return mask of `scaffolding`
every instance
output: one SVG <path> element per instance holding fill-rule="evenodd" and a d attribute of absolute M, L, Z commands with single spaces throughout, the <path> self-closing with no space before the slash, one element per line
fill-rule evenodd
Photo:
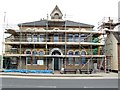
<path fill-rule="evenodd" d="M 104 17 L 102 21 L 101 20 L 99 27 L 101 31 L 102 29 L 105 33 L 103 36 L 105 43 L 104 51 L 105 55 L 105 72 L 110 72 L 112 67 L 112 63 L 113 53 L 112 52 L 113 50 L 112 45 L 113 47 L 113 43 L 110 37 L 110 31 L 113 31 L 116 25 L 117 25 L 116 22 L 117 22 L 116 18 L 111 17 L 113 18 L 109 17 Z"/>
<path fill-rule="evenodd" d="M 14 37 L 14 40 L 11 42 L 19 42 L 19 50 L 20 50 L 18 54 L 19 54 L 19 64 L 18 68 L 22 70 L 21 61 L 25 56 L 25 68 L 26 70 L 29 69 L 27 64 L 28 60 L 27 58 L 28 56 L 32 57 L 32 61 L 33 59 L 34 61 L 35 57 L 41 58 L 39 57 L 44 57 L 45 61 L 45 68 L 46 70 L 50 68 L 49 67 L 48 62 L 49 64 L 48 57 L 53 58 L 52 65 L 53 65 L 52 68 L 54 72 L 54 55 L 53 55 L 49 53 L 51 49 L 52 48 L 49 48 L 50 45 L 63 45 L 60 47 L 64 46 L 63 49 L 63 54 L 61 61 L 63 62 L 61 62 L 64 68 L 68 68 L 67 63 L 68 58 L 70 57 L 74 58 L 73 63 L 74 61 L 74 66 L 76 61 L 77 61 L 76 58 L 79 58 L 79 69 L 83 69 L 86 65 L 88 67 L 86 68 L 88 72 L 92 68 L 91 63 L 92 65 L 94 60 L 96 60 L 98 63 L 98 60 L 100 60 L 99 69 L 103 66 L 104 60 L 104 55 L 102 58 L 98 56 L 101 55 L 103 55 L 103 53 L 101 54 L 101 50 L 100 46 L 102 47 L 103 45 L 99 45 L 99 40 L 98 36 L 102 34 L 101 33 L 97 35 L 97 31 L 96 33 L 92 33 L 91 31 L 84 31 L 80 26 L 78 32 L 74 32 L 69 30 L 68 29 L 66 25 L 67 20 L 61 21 L 64 22 L 64 27 L 61 28 L 65 29 L 60 31 L 58 30 L 57 29 L 56 33 L 63 33 L 66 35 L 61 35 L 61 37 L 59 37 L 59 41 L 62 41 L 60 42 L 55 42 L 55 44 L 54 44 L 53 35 L 51 39 L 51 36 L 48 34 L 53 34 L 54 36 L 54 30 L 52 31 L 49 27 L 49 20 L 45 20 L 47 21 L 46 24 L 44 32 L 37 32 L 36 31 L 35 29 L 32 31 L 26 31 L 22 30 L 23 28 L 22 24 L 21 23 L 20 31 L 15 33 L 20 34 L 16 37 L 18 38 Z M 27 56 L 25 53 L 22 53 L 26 50 L 23 50 L 23 44 L 31 44 L 30 49 L 37 49 L 37 45 L 41 44 L 45 48 L 41 48 L 45 51 L 45 54 L 42 56 L 33 55 L 33 51 L 31 50 L 32 51 L 30 55 Z M 38 37 L 36 43 L 34 41 L 34 36 L 32 35 L 41 34 L 39 33 L 45 34 L 43 35 L 47 37 L 44 37 L 45 41 L 37 44 L 36 44 L 38 41 Z M 69 43 L 68 37 L 67 35 L 69 34 L 78 34 L 78 40 L 80 40 L 76 42 L 75 39 L 76 38 L 72 36 L 72 40 L 73 39 L 75 40 Z M 72 47 L 72 48 L 74 52 L 78 49 L 79 53 L 79 55 L 71 55 L 67 54 L 71 47 Z M 29 32 L 31 33 L 32 41 L 28 42 L 27 39 L 27 35 Z M 83 41 L 81 39 L 81 35 L 83 35 L 84 36 Z M 35 22 L 33 28 L 36 28 Z M 76 43 L 75 42 L 77 43 L 76 46 L 72 44 Z M 86 53 L 82 55 L 82 51 Z M 96 55 L 96 57 L 93 56 Z M 37 68 L 38 67 L 34 68 L 37 69 Z M 69 45 L 71 46 L 70 48 Z M 74 47 L 73 49 L 73 45 Z M 81 50 L 81 54 L 80 52 Z M 81 64 L 82 66 L 80 66 Z M 74 68 L 76 68 L 75 66 Z M 29 46 L 28 47 L 29 49 Z M 59 55 L 58 56 L 59 58 Z M 83 62 L 83 65 L 82 64 Z"/>

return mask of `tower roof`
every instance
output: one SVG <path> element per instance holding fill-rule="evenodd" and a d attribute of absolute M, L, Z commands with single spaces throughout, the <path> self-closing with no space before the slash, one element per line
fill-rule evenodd
<path fill-rule="evenodd" d="M 56 5 L 54 9 L 53 10 L 50 15 L 51 17 L 51 19 L 62 19 L 63 14 L 62 13 L 58 6 Z"/>
<path fill-rule="evenodd" d="M 54 9 L 53 10 L 50 15 L 51 15 L 56 11 L 60 12 L 62 15 L 63 15 L 61 11 L 57 5 L 56 5 Z"/>

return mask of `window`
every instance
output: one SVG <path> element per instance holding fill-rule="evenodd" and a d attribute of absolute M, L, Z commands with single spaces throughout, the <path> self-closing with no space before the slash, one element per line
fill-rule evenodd
<path fill-rule="evenodd" d="M 31 49 L 26 49 L 24 53 L 27 54 L 32 54 L 31 51 Z"/>
<path fill-rule="evenodd" d="M 31 64 L 31 62 L 32 58 L 30 57 L 26 57 L 27 64 Z"/>
<path fill-rule="evenodd" d="M 37 55 L 37 51 L 35 49 L 32 53 L 33 55 Z"/>
<path fill-rule="evenodd" d="M 79 65 L 80 63 L 80 62 L 79 58 L 75 58 L 75 65 Z"/>
<path fill-rule="evenodd" d="M 69 66 L 71 64 L 73 64 L 73 58 L 71 57 L 68 58 L 68 62 Z"/>
<path fill-rule="evenodd" d="M 39 55 L 44 55 L 44 51 L 39 51 Z"/>
<path fill-rule="evenodd" d="M 82 55 L 86 55 L 86 51 L 82 51 L 81 54 Z"/>
<path fill-rule="evenodd" d="M 54 36 L 54 42 L 59 42 L 59 37 L 56 33 Z"/>
<path fill-rule="evenodd" d="M 31 54 L 31 51 L 26 51 L 26 54 Z"/>
<path fill-rule="evenodd" d="M 54 19 L 59 19 L 59 14 L 57 13 L 54 14 Z"/>
<path fill-rule="evenodd" d="M 75 42 L 79 42 L 79 34 L 75 34 L 74 36 L 74 40 Z"/>
<path fill-rule="evenodd" d="M 85 64 L 86 62 L 86 57 L 82 57 L 81 60 L 82 60 L 82 64 Z M 87 52 L 83 51 L 82 50 L 81 55 L 86 55 L 86 53 Z"/>
<path fill-rule="evenodd" d="M 79 51 L 75 51 L 75 55 L 80 55 L 80 52 Z"/>
<path fill-rule="evenodd" d="M 81 34 L 80 37 L 80 42 L 85 42 L 85 34 Z"/>
<path fill-rule="evenodd" d="M 30 42 L 32 41 L 32 36 L 33 35 L 29 34 L 27 36 L 27 41 Z"/>
<path fill-rule="evenodd" d="M 33 64 L 37 64 L 37 58 L 35 58 L 37 57 L 33 58 Z"/>
<path fill-rule="evenodd" d="M 68 55 L 73 55 L 73 51 L 69 51 Z"/>
<path fill-rule="evenodd" d="M 68 34 L 68 42 L 73 42 L 73 34 Z"/>
<path fill-rule="evenodd" d="M 37 35 L 34 35 L 33 37 L 33 41 L 36 42 L 37 42 Z"/>
<path fill-rule="evenodd" d="M 41 33 L 39 40 L 39 42 L 44 42 L 44 38 L 45 38 L 43 33 L 42 35 Z"/>

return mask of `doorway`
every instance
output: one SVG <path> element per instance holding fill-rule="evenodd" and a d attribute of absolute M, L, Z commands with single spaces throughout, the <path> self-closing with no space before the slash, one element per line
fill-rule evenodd
<path fill-rule="evenodd" d="M 57 55 L 61 55 L 61 54 L 58 50 L 54 50 L 52 53 L 53 56 L 54 54 L 53 60 L 54 58 L 54 65 L 53 63 L 54 67 L 53 66 L 54 70 L 59 70 L 60 68 L 60 61 L 61 63 L 60 58 L 61 57 L 57 57 Z"/>
<path fill-rule="evenodd" d="M 59 70 L 59 57 L 54 57 L 54 70 Z"/>

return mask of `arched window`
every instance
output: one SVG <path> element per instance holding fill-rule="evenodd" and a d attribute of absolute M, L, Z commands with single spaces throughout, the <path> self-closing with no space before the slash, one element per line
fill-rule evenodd
<path fill-rule="evenodd" d="M 31 51 L 26 51 L 26 54 L 31 54 Z"/>
<path fill-rule="evenodd" d="M 44 51 L 39 51 L 39 55 L 44 55 Z"/>
<path fill-rule="evenodd" d="M 37 55 L 37 50 L 33 50 L 32 53 L 33 55 Z"/>
<path fill-rule="evenodd" d="M 68 51 L 68 55 L 73 55 L 73 51 Z"/>
<path fill-rule="evenodd" d="M 79 51 L 75 51 L 75 55 L 80 55 L 80 52 Z"/>
<path fill-rule="evenodd" d="M 54 19 L 59 19 L 59 14 L 57 13 L 54 14 Z"/>
<path fill-rule="evenodd" d="M 26 49 L 25 52 L 25 54 L 32 54 L 30 49 Z"/>

